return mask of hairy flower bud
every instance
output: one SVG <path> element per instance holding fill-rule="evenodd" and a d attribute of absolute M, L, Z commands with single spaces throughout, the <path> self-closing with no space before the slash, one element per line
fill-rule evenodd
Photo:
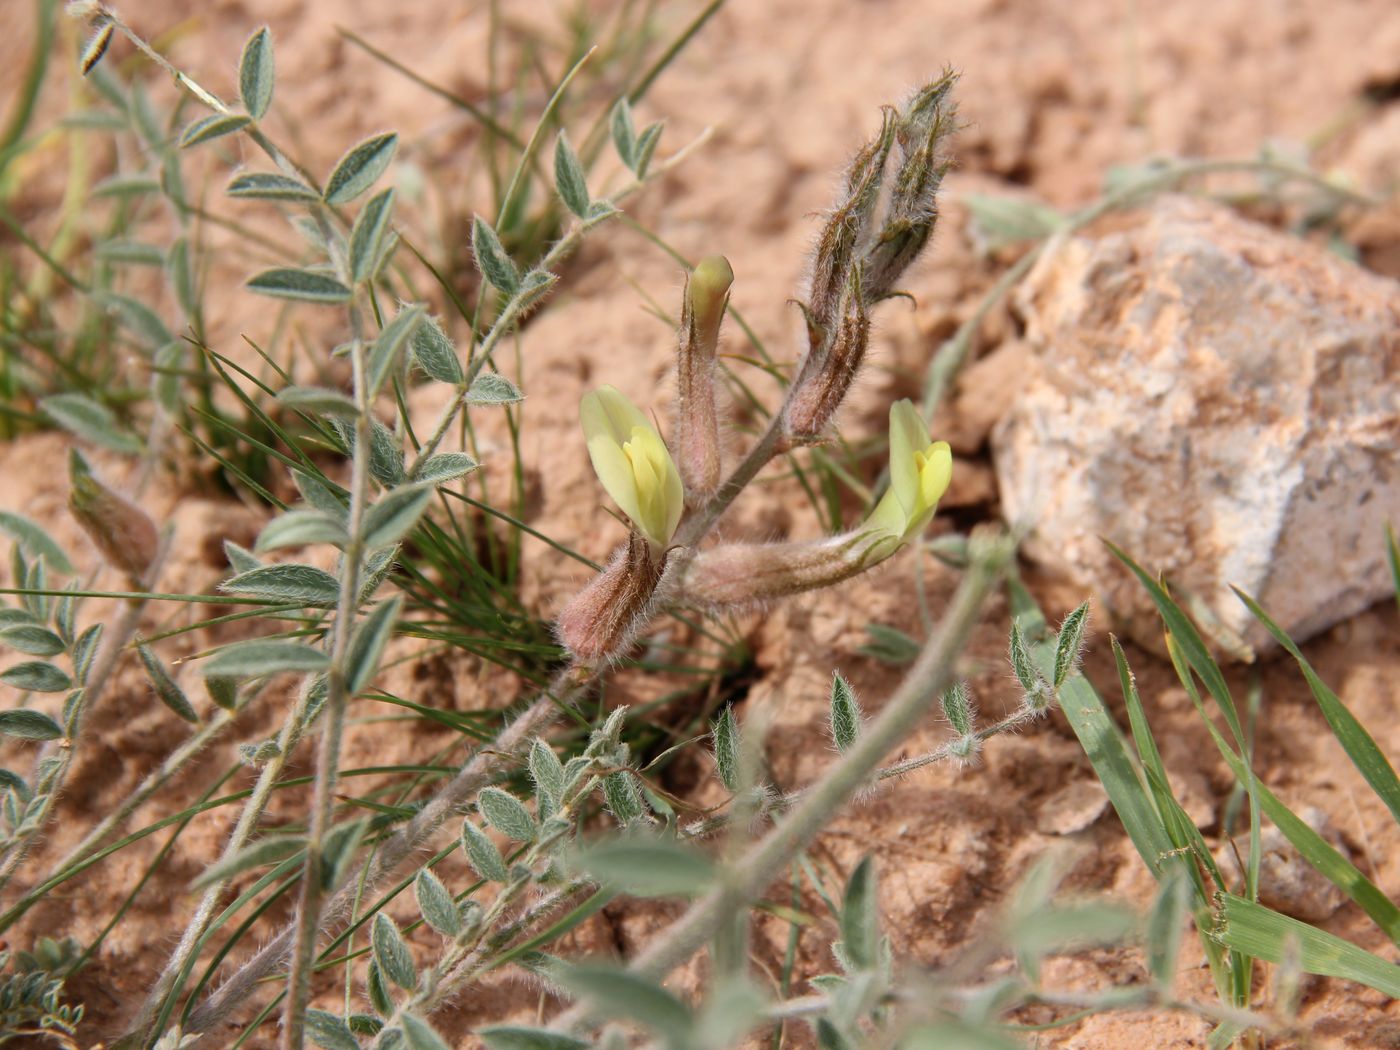
<path fill-rule="evenodd" d="M 883 114 L 881 132 L 856 154 L 846 175 L 842 197 L 830 214 L 818 240 L 812 263 L 812 272 L 807 302 L 805 306 L 809 333 L 809 356 L 815 358 L 818 366 L 842 311 L 842 303 L 850 283 L 850 274 L 859 250 L 869 237 L 872 214 L 878 200 L 887 160 L 895 140 L 895 114 L 887 108 Z"/>
<path fill-rule="evenodd" d="M 905 399 L 892 404 L 890 411 L 890 488 L 863 525 L 863 531 L 882 536 L 893 545 L 891 551 L 923 531 L 934 514 L 938 503 L 951 481 L 952 457 L 948 443 L 943 441 L 930 443 L 926 424 L 910 400 Z"/>
<path fill-rule="evenodd" d="M 577 660 L 591 664 L 618 658 L 650 621 L 668 558 L 666 553 L 655 559 L 647 539 L 635 531 L 630 533 L 627 544 L 616 551 L 606 567 L 567 604 L 556 621 L 556 632 L 560 641 Z"/>
<path fill-rule="evenodd" d="M 684 492 L 680 476 L 667 448 L 653 425 L 624 395 L 609 385 L 584 396 L 579 413 L 591 461 L 604 487 L 636 527 L 659 551 L 669 544 L 683 512 Z"/>
<path fill-rule="evenodd" d="M 747 606 L 829 586 L 864 572 L 897 548 L 862 531 L 807 542 L 762 544 L 728 544 L 701 551 L 693 558 L 682 584 L 683 597 L 715 610 Z"/>
<path fill-rule="evenodd" d="M 107 488 L 94 474 L 82 454 L 75 449 L 70 452 L 70 511 L 110 565 L 124 571 L 136 586 L 144 585 L 144 578 L 156 558 L 159 547 L 159 536 L 156 526 L 144 510 Z"/>
<path fill-rule="evenodd" d="M 719 486 L 721 465 L 715 386 L 718 337 L 734 272 L 723 256 L 711 256 L 700 261 L 689 278 L 685 289 L 678 359 L 677 441 L 680 460 L 679 467 L 688 504 L 695 505 L 712 495 Z"/>
<path fill-rule="evenodd" d="M 844 399 L 864 359 L 869 339 L 870 322 L 860 295 L 854 293 L 861 280 L 859 268 L 852 275 L 853 292 L 846 299 L 846 312 L 820 368 L 804 368 L 792 388 L 784 412 L 785 432 L 790 441 L 816 440 L 831 421 Z"/>
<path fill-rule="evenodd" d="M 956 111 L 950 95 L 958 76 L 954 72 L 947 72 L 938 80 L 920 90 L 902 107 L 895 124 L 895 137 L 899 150 L 886 210 L 880 228 L 864 253 L 862 296 L 871 304 L 891 294 L 898 279 L 928 242 L 938 218 L 937 194 L 949 165 L 944 153 L 945 139 L 954 128 Z"/>

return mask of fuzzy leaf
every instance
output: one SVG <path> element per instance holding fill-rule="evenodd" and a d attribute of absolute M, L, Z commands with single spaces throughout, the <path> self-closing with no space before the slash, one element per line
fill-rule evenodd
<path fill-rule="evenodd" d="M 429 318 L 417 327 L 411 338 L 411 348 L 415 361 L 425 374 L 435 380 L 455 385 L 462 383 L 465 377 L 456 349 L 435 318 Z"/>
<path fill-rule="evenodd" d="M 637 897 L 693 896 L 705 892 L 713 885 L 716 877 L 716 866 L 700 851 L 681 842 L 651 837 L 628 836 L 590 845 L 575 854 L 575 865 L 606 886 Z"/>
<path fill-rule="evenodd" d="M 220 650 L 203 663 L 201 670 L 206 677 L 252 677 L 287 672 L 309 672 L 324 670 L 330 663 L 325 653 L 308 645 L 294 641 L 256 640 L 236 644 Z"/>
<path fill-rule="evenodd" d="M 371 938 L 373 957 L 384 976 L 403 989 L 411 990 L 415 987 L 417 979 L 412 955 L 397 926 L 385 913 L 377 912 L 373 920 Z"/>
<path fill-rule="evenodd" d="M 52 569 L 64 574 L 73 574 L 74 568 L 63 549 L 49 535 L 43 528 L 24 516 L 14 512 L 0 511 L 0 530 L 11 537 L 30 558 L 42 557 Z"/>
<path fill-rule="evenodd" d="M 638 178 L 644 178 L 646 174 L 663 130 L 663 125 L 659 121 L 648 126 L 637 138 L 634 170 Z"/>
<path fill-rule="evenodd" d="M 455 452 L 435 454 L 425 460 L 421 460 L 415 464 L 412 473 L 412 481 L 419 483 L 439 485 L 463 477 L 477 468 L 477 464 L 467 453 Z"/>
<path fill-rule="evenodd" d="M 354 401 L 342 392 L 319 387 L 289 386 L 278 392 L 277 400 L 288 407 L 311 413 L 346 418 L 353 418 L 359 414 L 358 407 Z"/>
<path fill-rule="evenodd" d="M 247 116 L 236 114 L 232 115 L 214 114 L 192 122 L 183 132 L 179 141 L 180 148 L 186 149 L 241 130 L 250 124 L 252 119 Z"/>
<path fill-rule="evenodd" d="M 298 179 L 277 173 L 247 173 L 233 178 L 225 189 L 230 197 L 293 202 L 312 202 L 320 199 L 316 191 Z"/>
<path fill-rule="evenodd" d="M 401 597 L 396 596 L 376 605 L 357 627 L 351 641 L 347 658 L 347 688 L 350 696 L 354 696 L 368 686 L 376 674 L 383 651 L 392 634 L 402 603 Z"/>
<path fill-rule="evenodd" d="M 555 753 L 544 741 L 537 738 L 532 742 L 528 757 L 528 768 L 538 796 L 543 796 L 549 800 L 552 808 L 557 807 L 563 800 L 565 788 L 565 776 L 564 767 Z"/>
<path fill-rule="evenodd" d="M 367 190 L 385 171 L 392 159 L 397 147 L 397 135 L 392 132 L 372 137 L 360 143 L 347 152 L 338 163 L 327 181 L 324 198 L 328 204 L 337 205 L 346 203 Z"/>
<path fill-rule="evenodd" d="M 260 566 L 240 573 L 223 582 L 218 589 L 225 592 L 278 602 L 296 601 L 315 606 L 335 605 L 339 597 L 340 582 L 329 573 L 313 566 L 295 563 L 286 563 Z"/>
<path fill-rule="evenodd" d="M 502 245 L 496 231 L 478 215 L 473 222 L 472 239 L 473 249 L 478 268 L 486 279 L 505 296 L 513 296 L 520 285 L 520 277 L 517 269 Z"/>
<path fill-rule="evenodd" d="M 1036 201 L 973 193 L 962 197 L 975 225 L 975 231 L 986 251 L 996 251 L 1003 247 L 1025 241 L 1044 239 L 1057 231 L 1065 222 L 1064 217 L 1052 207 Z"/>
<path fill-rule="evenodd" d="M 426 868 L 421 870 L 415 880 L 415 894 L 420 911 L 428 925 L 441 934 L 450 937 L 456 936 L 462 929 L 461 916 L 452 895 L 437 876 Z"/>
<path fill-rule="evenodd" d="M 78 437 L 113 451 L 129 454 L 139 454 L 144 446 L 139 439 L 121 429 L 112 413 L 104 406 L 81 394 L 65 392 L 42 399 L 39 403 L 41 409 L 54 421 Z"/>
<path fill-rule="evenodd" d="M 140 300 L 132 297 L 109 292 L 96 294 L 95 299 L 113 314 L 123 327 L 139 339 L 148 350 L 163 346 L 173 341 L 174 337 L 165 322 L 155 310 Z"/>
<path fill-rule="evenodd" d="M 42 740 L 58 739 L 63 736 L 63 730 L 52 718 L 40 712 L 27 709 L 15 709 L 0 712 L 0 734 L 11 736 L 23 739 Z"/>
<path fill-rule="evenodd" d="M 380 250 L 389 227 L 396 192 L 390 187 L 371 198 L 356 217 L 351 233 L 349 244 L 349 257 L 352 280 L 357 283 L 371 280 L 381 257 Z"/>
<path fill-rule="evenodd" d="M 569 967 L 560 974 L 560 982 L 579 996 L 588 996 L 591 1006 L 604 1016 L 630 1018 L 659 1033 L 664 1033 L 668 1044 L 685 1045 L 687 1035 L 693 1024 L 692 1012 L 681 1000 L 652 980 L 614 967 L 595 965 Z"/>
<path fill-rule="evenodd" d="M 528 842 L 534 839 L 536 832 L 535 822 L 526 808 L 517 798 L 501 789 L 488 786 L 479 793 L 477 799 L 478 809 L 490 824 L 508 837 L 517 841 Z"/>
<path fill-rule="evenodd" d="M 587 218 L 590 199 L 584 170 L 566 135 L 561 131 L 557 140 L 554 157 L 554 168 L 556 187 L 560 197 L 571 212 L 580 218 Z"/>
<path fill-rule="evenodd" d="M 874 971 L 879 961 L 881 937 L 879 923 L 877 887 L 873 861 L 870 856 L 865 856 L 852 873 L 846 888 L 841 911 L 842 952 L 855 970 Z"/>
<path fill-rule="evenodd" d="M 170 675 L 162 661 L 146 645 L 137 645 L 138 654 L 146 670 L 158 698 L 166 706 L 179 717 L 191 723 L 198 724 L 199 718 L 184 692 Z"/>
<path fill-rule="evenodd" d="M 846 752 L 855 742 L 861 729 L 862 713 L 859 703 L 852 688 L 839 672 L 833 675 L 830 702 L 830 729 L 833 740 L 839 752 Z"/>
<path fill-rule="evenodd" d="M 1062 623 L 1057 642 L 1053 681 L 1055 688 L 1059 688 L 1073 671 L 1078 661 L 1087 624 L 1089 602 L 1086 601 L 1070 613 Z"/>
<path fill-rule="evenodd" d="M 424 307 L 414 304 L 401 309 L 376 337 L 368 352 L 368 398 L 374 397 L 394 367 L 403 348 L 421 324 L 425 316 Z"/>
<path fill-rule="evenodd" d="M 71 655 L 74 672 L 80 682 L 85 681 L 96 653 L 98 643 L 104 630 L 104 624 L 98 623 L 90 626 L 79 635 L 72 646 Z"/>
<path fill-rule="evenodd" d="M 625 825 L 641 820 L 647 813 L 634 777 L 629 770 L 621 770 L 605 777 L 603 781 L 604 795 L 608 808 L 619 822 Z"/>
<path fill-rule="evenodd" d="M 711 734 L 718 775 L 725 788 L 732 793 L 738 792 L 740 783 L 740 735 L 732 706 L 726 706 L 718 719 L 714 722 Z"/>
<path fill-rule="evenodd" d="M 244 107 L 253 119 L 261 119 L 266 113 L 270 105 L 275 85 L 275 68 L 272 39 L 269 29 L 265 26 L 255 32 L 245 44 L 240 61 L 240 94 Z"/>
<path fill-rule="evenodd" d="M 488 1050 L 589 1050 L 592 1044 L 568 1035 L 547 1030 L 517 1026 L 502 1025 L 478 1029 L 476 1034 L 480 1036 Z"/>
<path fill-rule="evenodd" d="M 262 552 L 287 547 L 324 543 L 343 545 L 348 539 L 344 526 L 339 521 L 322 511 L 311 509 L 293 509 L 271 520 L 262 530 L 255 545 L 257 551 Z"/>
<path fill-rule="evenodd" d="M 62 692 L 71 688 L 73 683 L 69 675 L 53 664 L 45 661 L 27 661 L 14 665 L 0 674 L 0 681 L 15 688 L 34 692 L 49 693 Z"/>
<path fill-rule="evenodd" d="M 858 652 L 862 655 L 867 656 L 892 666 L 902 666 L 913 662 L 922 650 L 920 643 L 901 630 L 882 624 L 872 622 L 866 625 L 866 632 L 871 641 L 859 647 Z"/>
<path fill-rule="evenodd" d="M 494 842 L 469 819 L 463 822 L 462 837 L 462 845 L 468 860 L 481 879 L 505 883 L 508 879 L 508 873 L 503 857 Z"/>
<path fill-rule="evenodd" d="M 231 711 L 237 707 L 238 688 L 238 681 L 232 677 L 205 676 L 205 689 L 212 702 L 224 710 Z"/>
<path fill-rule="evenodd" d="M 625 97 L 619 99 L 611 111 L 609 124 L 612 140 L 619 156 L 627 167 L 635 172 L 636 168 L 637 146 L 636 135 L 629 104 Z"/>
<path fill-rule="evenodd" d="M 521 402 L 525 397 L 511 381 L 496 373 L 484 372 L 475 379 L 466 397 L 467 403 L 473 405 L 497 405 Z"/>
<path fill-rule="evenodd" d="M 263 272 L 248 280 L 246 285 L 249 289 L 271 297 L 322 304 L 339 304 L 347 302 L 351 297 L 351 290 L 331 275 L 309 270 L 290 268 L 274 268 Z"/>
<path fill-rule="evenodd" d="M 416 483 L 400 486 L 387 493 L 365 513 L 363 525 L 363 538 L 366 548 L 371 550 L 383 548 L 394 544 L 415 526 L 428 506 L 434 491 L 430 485 Z"/>
<path fill-rule="evenodd" d="M 411 1014 L 405 1013 L 400 1017 L 405 1042 L 409 1050 L 450 1050 L 449 1046 L 428 1023 Z"/>
<path fill-rule="evenodd" d="M 261 567 L 264 563 L 252 553 L 231 540 L 226 539 L 223 544 L 224 551 L 230 566 L 237 574 Z"/>
<path fill-rule="evenodd" d="M 325 1050 L 360 1050 L 360 1044 L 345 1021 L 337 1015 L 321 1010 L 312 1008 L 307 1010 L 305 1017 L 307 1036 L 315 1045 Z"/>
<path fill-rule="evenodd" d="M 58 655 L 64 651 L 66 647 L 61 637 L 49 629 L 39 625 L 19 623 L 0 629 L 0 644 L 28 655 L 47 657 Z"/>
<path fill-rule="evenodd" d="M 966 684 L 962 682 L 956 682 L 941 695 L 940 701 L 944 714 L 954 730 L 959 736 L 966 737 L 973 733 L 975 726 L 975 712 Z"/>
<path fill-rule="evenodd" d="M 161 192 L 161 186 L 159 180 L 149 175 L 140 174 L 114 175 L 102 180 L 92 187 L 91 195 L 95 198 L 121 197 L 154 194 Z"/>
<path fill-rule="evenodd" d="M 1018 620 L 1013 619 L 1010 635 L 1009 658 L 1015 675 L 1027 695 L 1034 695 L 1043 685 L 1043 680 L 1030 655 Z"/>

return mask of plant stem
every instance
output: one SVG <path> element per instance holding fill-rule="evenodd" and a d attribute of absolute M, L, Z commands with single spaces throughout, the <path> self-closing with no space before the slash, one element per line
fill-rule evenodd
<path fill-rule="evenodd" d="M 356 330 L 351 351 L 354 388 L 358 403 L 347 531 L 349 538 L 342 555 L 340 589 L 331 647 L 324 720 L 320 739 L 311 819 L 296 919 L 296 936 L 282 1026 L 281 1045 L 284 1050 L 301 1050 L 304 1042 L 304 1026 L 326 885 L 324 847 L 333 819 L 342 740 L 349 697 L 347 657 L 360 597 L 360 570 L 364 552 L 363 521 L 369 497 L 370 417 L 363 341 Z M 358 329 L 358 312 L 352 307 L 352 326 Z"/>
<path fill-rule="evenodd" d="M 983 602 L 1001 578 L 1013 551 L 1009 540 L 1003 538 L 989 542 L 972 564 L 953 598 L 938 632 L 930 639 L 883 710 L 842 757 L 802 799 L 726 876 L 725 883 L 694 903 L 682 917 L 653 939 L 628 968 L 632 973 L 659 980 L 701 948 L 735 909 L 751 904 L 872 775 L 885 755 L 904 741 L 954 678 L 955 662 L 976 623 Z M 579 1003 L 560 1017 L 552 1027 L 562 1032 L 580 1028 L 589 1017 L 585 1004 Z"/>
<path fill-rule="evenodd" d="M 557 715 L 560 706 L 594 683 L 596 675 L 576 682 L 576 671 L 571 668 L 560 672 L 546 691 L 515 717 L 488 747 L 480 748 L 455 776 L 414 817 L 349 878 L 322 908 L 321 927 L 329 932 L 349 915 L 356 897 L 382 884 L 401 864 L 421 848 L 449 817 L 464 811 L 477 792 L 509 765 L 535 736 L 547 729 Z M 190 1015 L 188 1031 L 208 1034 L 257 988 L 258 983 L 275 972 L 293 946 L 295 927 L 285 927 Z"/>
<path fill-rule="evenodd" d="M 147 1046 L 155 1042 L 161 1033 L 193 959 L 201 946 L 214 910 L 228 883 L 226 878 L 209 887 L 202 897 L 178 944 L 144 1003 L 130 1031 L 142 1035 Z M 256 783 L 216 864 L 226 861 L 244 848 L 256 830 L 274 790 L 302 734 L 311 693 L 309 679 L 304 682 L 296 703 L 286 718 L 277 738 L 278 752 L 261 769 Z"/>

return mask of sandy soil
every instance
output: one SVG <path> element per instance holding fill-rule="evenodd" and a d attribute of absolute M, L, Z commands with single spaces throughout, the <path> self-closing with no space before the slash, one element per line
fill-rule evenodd
<path fill-rule="evenodd" d="M 792 352 L 796 312 L 785 301 L 799 284 L 816 213 L 827 203 L 837 169 L 890 101 L 947 64 L 963 71 L 957 165 L 936 245 L 907 283 L 918 304 L 892 303 L 880 317 L 869 369 L 842 420 L 854 438 L 879 431 L 889 398 L 913 393 L 929 357 L 1014 256 L 978 254 L 959 196 L 970 191 L 1030 195 L 1063 208 L 1092 201 L 1109 167 L 1157 155 L 1248 156 L 1267 142 L 1323 139 L 1322 159 L 1372 192 L 1392 191 L 1400 157 L 1400 12 L 1390 0 L 1258 4 L 1243 0 L 1040 2 L 936 0 L 731 0 L 637 109 L 641 120 L 666 119 L 663 155 L 713 128 L 706 145 L 628 210 L 689 257 L 723 251 L 739 275 L 732 300 L 778 357 Z M 990 743 L 982 764 L 915 774 L 841 818 L 817 846 L 823 861 L 844 873 L 868 850 L 882 860 L 884 919 L 899 957 L 937 966 L 988 927 L 1029 862 L 1050 848 L 1068 853 L 1068 889 L 1146 904 L 1154 887 L 1101 798 L 1068 725 L 1057 715 L 1031 733 Z M 121 12 L 150 36 L 176 29 L 173 58 L 231 97 L 239 47 L 258 24 L 272 25 L 279 58 L 278 111 L 311 167 L 325 171 L 347 144 L 380 127 L 401 131 L 404 159 L 427 188 L 404 214 L 441 258 L 465 243 L 475 187 L 461 171 L 476 139 L 464 117 L 336 36 L 344 24 L 428 77 L 473 98 L 484 85 L 485 5 L 370 3 L 366 0 L 220 0 L 183 24 L 158 0 L 129 0 Z M 540 494 L 530 524 L 601 559 L 621 537 L 621 528 L 595 511 L 600 497 L 575 430 L 577 397 L 603 381 L 662 411 L 669 400 L 670 330 L 645 310 L 644 295 L 671 305 L 681 284 L 676 265 L 624 225 L 612 225 L 591 239 L 548 310 L 522 336 L 520 382 L 529 397 L 524 455 Z M 870 620 L 918 631 L 913 573 L 924 571 L 935 610 L 956 584 L 950 571 L 906 554 L 872 576 L 749 621 L 760 673 L 740 711 L 764 710 L 774 725 L 773 776 L 789 787 L 811 780 L 828 760 L 824 698 L 831 669 L 839 667 L 872 711 L 896 684 L 897 673 L 857 653 Z M 1263 690 L 1257 764 L 1288 803 L 1320 807 L 1383 890 L 1400 894 L 1400 832 L 1342 757 L 1293 668 L 1274 661 L 1232 672 L 1237 688 Z M 87 1041 L 114 1034 L 149 984 L 193 903 L 184 886 L 215 855 L 232 816 L 221 810 L 195 821 L 73 988 L 88 1004 Z M 103 707 L 35 871 L 77 837 L 105 800 L 128 790 L 184 733 L 130 667 Z M 1400 628 L 1393 605 L 1379 606 L 1307 645 L 1307 655 L 1391 755 L 1400 755 L 1394 681 L 1400 680 Z M 1147 706 L 1187 807 L 1213 835 L 1230 781 L 1171 671 L 1152 654 L 1129 650 Z M 254 514 L 193 497 L 172 478 L 159 479 L 150 505 L 176 522 L 179 553 L 162 588 L 206 590 L 220 577 L 219 538 L 250 539 Z M 52 896 L 10 940 L 66 931 L 90 940 L 132 889 L 164 840 L 155 835 Z M 1400 1007 L 1366 988 L 1320 980 L 1307 983 L 1302 1012 L 1321 1046 L 1400 1047 Z M 65 439 L 43 434 L 0 448 L 1 506 L 29 513 L 96 564 L 65 510 L 55 464 Z M 967 388 L 941 424 L 957 436 L 960 475 L 948 502 L 960 527 L 998 512 L 984 441 L 996 385 Z M 1034 1045 L 1086 1048 L 1204 1046 L 1205 1025 L 1174 1013 L 1107 1014 L 1038 1034 Z M 733 536 L 812 535 L 817 524 L 788 488 L 770 484 L 741 501 L 725 528 Z M 1014 701 L 1001 663 L 1007 610 L 994 602 L 967 656 L 966 673 L 989 718 Z M 1144 980 L 1139 952 L 1087 952 L 1055 964 L 1049 979 L 1082 989 Z M 443 1031 L 538 1007 L 538 989 L 511 977 L 443 1016 Z M 219 349 L 266 334 L 265 309 L 239 289 L 211 301 L 210 342 Z M 614 907 L 578 937 L 583 946 L 635 947 L 662 918 L 654 908 Z M 1354 226 L 1366 263 L 1400 277 L 1400 212 L 1394 205 Z M 531 550 L 531 598 L 549 611 L 581 581 L 580 570 L 543 547 Z M 347 760 L 421 758 L 444 741 L 357 735 Z M 450 666 L 420 690 L 433 704 L 482 707 L 479 680 Z M 1322 926 L 1393 959 L 1397 953 L 1354 906 L 1343 907 Z M 1116 694 L 1106 634 L 1091 634 L 1087 673 L 1111 699 Z M 754 946 L 760 971 L 779 969 L 787 927 L 763 922 Z M 12 79 L 24 48 L 26 11 L 0 44 L 0 86 Z M 1198 950 L 1188 947 L 1178 982 L 1183 996 L 1212 997 Z M 829 929 L 803 938 L 798 974 L 829 968 Z M 1017 336 L 1017 320 L 995 310 L 977 346 L 983 356 Z M 506 2 L 507 17 L 549 27 L 565 5 Z M 251 713 L 238 739 L 257 739 L 280 719 L 280 696 Z M 1038 575 L 1031 582 L 1054 614 L 1084 597 Z M 59 190 L 37 164 L 26 192 L 38 216 Z M 136 814 L 144 825 L 203 790 L 192 777 L 181 794 Z M 415 418 L 432 419 L 443 395 L 426 387 L 413 396 Z M 673 34 L 698 4 L 663 4 L 663 22 Z M 932 723 L 906 744 L 910 755 L 935 744 L 946 730 Z M 226 260 L 235 280 L 254 263 L 246 252 Z M 1020 1019 L 1043 1024 L 1056 1016 L 1043 1007 Z M 60 91 L 43 99 L 48 114 L 62 111 Z M 704 798 L 704 776 L 687 787 Z M 272 818 L 293 819 L 289 801 Z"/>

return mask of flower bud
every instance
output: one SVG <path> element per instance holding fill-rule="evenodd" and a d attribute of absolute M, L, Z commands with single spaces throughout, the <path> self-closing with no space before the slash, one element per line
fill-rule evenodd
<path fill-rule="evenodd" d="M 721 464 L 715 389 L 718 336 L 734 274 L 727 260 L 720 255 L 702 259 L 689 277 L 685 291 L 678 361 L 677 441 L 680 459 L 679 467 L 688 504 L 698 504 L 715 492 L 720 482 Z"/>
<path fill-rule="evenodd" d="M 620 657 L 651 618 L 668 555 L 654 558 L 647 539 L 635 531 L 630 533 L 627 544 L 615 552 L 608 565 L 567 604 L 556 621 L 556 633 L 561 643 L 580 662 L 594 664 Z"/>
<path fill-rule="evenodd" d="M 955 110 L 950 97 L 958 75 L 947 71 L 940 79 L 918 91 L 902 108 L 895 123 L 895 137 L 900 152 L 892 178 L 888 204 L 879 231 L 874 235 L 864 253 L 862 296 L 871 304 L 891 294 L 897 281 L 928 241 L 938 218 L 937 194 L 949 165 L 944 152 L 944 141 L 955 126 Z"/>
<path fill-rule="evenodd" d="M 808 441 L 817 439 L 831 421 L 844 399 L 862 363 L 868 346 L 870 322 L 861 298 L 856 292 L 861 281 L 858 267 L 852 278 L 852 293 L 846 297 L 846 310 L 835 338 L 818 367 L 815 357 L 810 354 L 791 390 L 784 412 L 785 432 L 789 440 Z"/>
<path fill-rule="evenodd" d="M 643 536 L 652 543 L 655 553 L 664 549 L 673 537 L 683 511 L 684 492 L 680 476 L 667 448 L 653 425 L 624 395 L 609 385 L 584 396 L 579 413 L 591 461 L 604 487 Z"/>
<path fill-rule="evenodd" d="M 846 176 L 841 199 L 832 211 L 819 237 L 812 263 L 812 273 L 806 308 L 809 333 L 809 355 L 820 360 L 842 312 L 842 299 L 846 295 L 857 251 L 868 238 L 872 214 L 878 200 L 887 160 L 894 143 L 895 129 L 894 113 L 887 108 L 883 114 L 881 131 L 855 155 Z"/>
<path fill-rule="evenodd" d="M 155 525 L 145 511 L 109 489 L 98 480 L 81 453 L 75 449 L 70 452 L 70 511 L 109 564 L 125 572 L 137 587 L 144 585 L 144 578 L 156 558 L 159 547 L 159 536 Z"/>
<path fill-rule="evenodd" d="M 893 540 L 896 547 L 921 533 L 932 517 L 951 480 L 952 456 L 948 442 L 929 442 L 926 425 L 911 401 L 905 399 L 892 404 L 890 412 L 890 484 L 887 492 L 865 522 L 864 530 Z"/>

